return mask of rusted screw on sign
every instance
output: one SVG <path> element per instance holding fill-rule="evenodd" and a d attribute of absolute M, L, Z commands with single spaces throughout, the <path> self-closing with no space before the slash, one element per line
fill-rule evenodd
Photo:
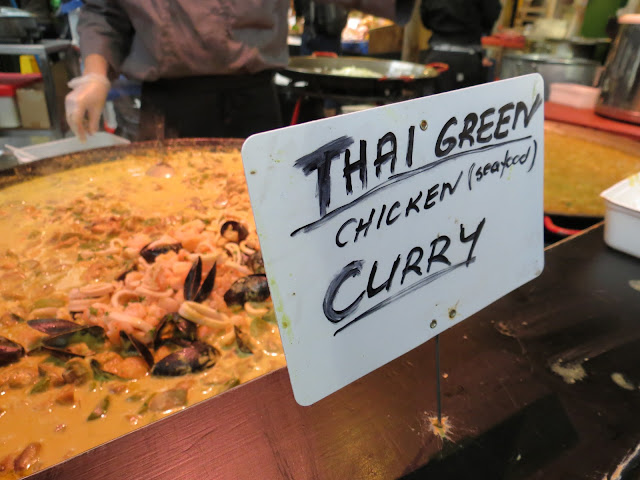
<path fill-rule="evenodd" d="M 426 120 L 422 120 L 420 124 L 420 126 L 421 130 L 426 131 L 428 127 L 428 124 Z"/>

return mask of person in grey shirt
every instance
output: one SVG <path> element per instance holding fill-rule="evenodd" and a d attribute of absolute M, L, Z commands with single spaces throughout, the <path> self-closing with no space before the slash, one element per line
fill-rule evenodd
<path fill-rule="evenodd" d="M 85 0 L 78 25 L 81 52 L 84 62 L 83 75 L 72 80 L 65 104 L 67 120 L 72 130 L 81 138 L 96 132 L 112 79 L 120 74 L 142 82 L 140 140 L 155 137 L 242 137 L 281 126 L 281 117 L 273 79 L 274 71 L 286 66 L 288 61 L 287 37 L 289 0 L 177 0 L 162 2 L 147 0 Z M 415 0 L 336 0 L 340 4 L 401 22 L 408 19 Z"/>

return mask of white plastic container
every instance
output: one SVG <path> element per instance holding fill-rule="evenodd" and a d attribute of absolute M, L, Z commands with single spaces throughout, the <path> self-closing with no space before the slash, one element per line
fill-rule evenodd
<path fill-rule="evenodd" d="M 67 154 L 75 152 L 130 143 L 130 141 L 124 138 L 105 132 L 98 132 L 98 133 L 88 136 L 86 142 L 81 142 L 76 136 L 68 138 L 21 148 L 11 147 L 10 145 L 6 145 L 17 159 L 21 163 L 27 163 L 50 157 Z"/>
<path fill-rule="evenodd" d="M 13 86 L 5 85 L 1 85 L 0 92 L 0 128 L 15 128 L 21 125 L 15 97 L 15 89 Z"/>
<path fill-rule="evenodd" d="M 551 83 L 549 101 L 555 103 L 566 105 L 576 108 L 587 109 L 594 109 L 600 94 L 600 89 L 583 85 L 571 83 Z"/>
<path fill-rule="evenodd" d="M 606 244 L 615 249 L 640 258 L 640 171 L 632 176 L 620 182 L 601 193 L 601 197 L 605 199 L 606 205 L 604 239 Z"/>

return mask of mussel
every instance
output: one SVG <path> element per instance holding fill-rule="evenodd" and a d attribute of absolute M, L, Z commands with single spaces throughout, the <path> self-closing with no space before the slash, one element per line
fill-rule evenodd
<path fill-rule="evenodd" d="M 249 234 L 248 230 L 245 226 L 240 223 L 236 221 L 231 220 L 225 222 L 221 227 L 220 234 L 221 232 L 221 236 L 232 242 L 239 243 L 246 239 Z"/>
<path fill-rule="evenodd" d="M 28 320 L 27 324 L 32 328 L 48 335 L 57 335 L 77 330 L 84 327 L 81 325 L 70 321 L 54 318 L 47 319 L 40 319 Z"/>
<path fill-rule="evenodd" d="M 249 268 L 256 274 L 265 274 L 264 262 L 260 251 L 257 251 L 248 258 L 246 263 Z"/>
<path fill-rule="evenodd" d="M 174 352 L 165 357 L 156 363 L 151 371 L 152 375 L 161 376 L 177 376 L 184 375 L 206 369 L 214 366 L 219 355 L 219 351 L 212 346 L 202 342 L 196 341 L 181 349 Z"/>
<path fill-rule="evenodd" d="M 160 245 L 149 249 L 149 244 L 145 246 L 141 249 L 140 254 L 148 263 L 154 263 L 156 259 L 159 255 L 167 253 L 171 251 L 177 253 L 182 247 L 183 246 L 179 243 L 172 244 Z"/>
<path fill-rule="evenodd" d="M 138 270 L 137 265 L 134 265 L 133 267 L 127 270 L 122 273 L 117 277 L 116 278 L 117 281 L 123 281 L 125 280 L 127 275 L 130 273 Z"/>
<path fill-rule="evenodd" d="M 100 350 L 104 343 L 105 339 L 105 333 L 103 328 L 99 326 L 80 326 L 77 329 L 48 337 L 42 340 L 42 348 L 55 353 L 61 354 L 68 357 L 82 357 L 91 355 Z"/>
<path fill-rule="evenodd" d="M 183 291 L 184 299 L 188 301 L 194 301 L 199 303 L 207 299 L 213 290 L 215 284 L 216 268 L 215 262 L 202 284 L 200 284 L 202 273 L 202 262 L 199 256 L 197 260 L 192 266 L 184 282 Z"/>
<path fill-rule="evenodd" d="M 197 339 L 197 325 L 194 323 L 182 317 L 177 313 L 169 313 L 162 318 L 157 326 L 153 341 L 153 348 L 157 349 L 165 343 L 169 343 L 180 344 L 185 341 L 192 342 Z"/>
<path fill-rule="evenodd" d="M 253 352 L 248 342 L 244 339 L 245 335 L 240 328 L 234 325 L 234 331 L 238 348 L 239 351 L 245 354 L 252 354 Z"/>
<path fill-rule="evenodd" d="M 154 362 L 153 356 L 147 346 L 136 338 L 124 331 L 120 331 L 119 335 L 122 341 L 122 348 L 123 356 L 141 356 L 150 368 L 153 366 Z"/>
<path fill-rule="evenodd" d="M 0 366 L 4 366 L 15 362 L 19 360 L 25 354 L 24 348 L 20 345 L 12 341 L 5 337 L 0 336 Z"/>
<path fill-rule="evenodd" d="M 234 282 L 224 295 L 224 301 L 229 306 L 242 306 L 246 302 L 261 302 L 266 300 L 270 295 L 267 279 L 266 275 L 261 274 L 257 274 L 241 278 Z"/>

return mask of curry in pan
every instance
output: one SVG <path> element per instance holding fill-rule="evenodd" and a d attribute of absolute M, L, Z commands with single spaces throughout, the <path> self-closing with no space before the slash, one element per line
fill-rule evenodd
<path fill-rule="evenodd" d="M 0 478 L 19 478 L 60 461 L 286 364 L 271 304 L 239 152 L 217 152 L 205 147 L 180 148 L 165 158 L 175 171 L 169 178 L 145 175 L 158 160 L 154 149 L 125 155 L 118 160 L 73 168 L 24 181 L 0 190 L 0 453 Z"/>

